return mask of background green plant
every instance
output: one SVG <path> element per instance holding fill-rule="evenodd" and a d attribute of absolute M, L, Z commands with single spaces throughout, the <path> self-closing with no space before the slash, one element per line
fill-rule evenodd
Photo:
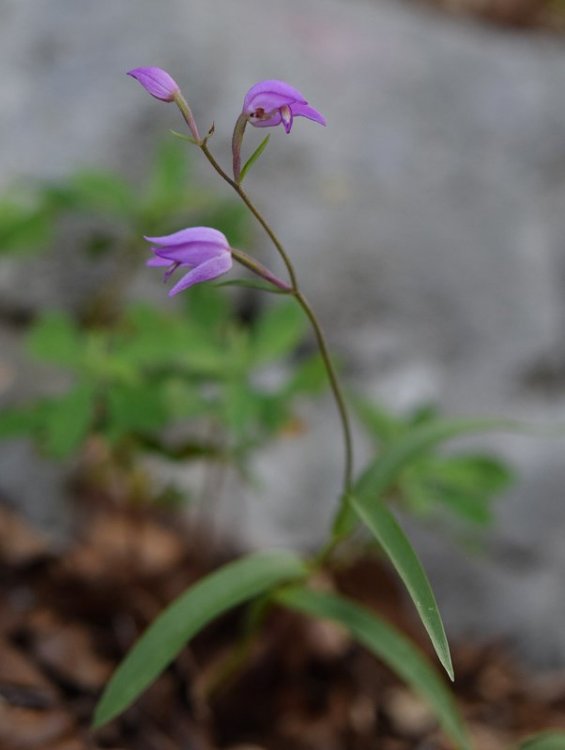
<path fill-rule="evenodd" d="M 192 188 L 183 145 L 172 140 L 160 149 L 145 188 L 139 188 L 110 172 L 82 170 L 61 182 L 27 186 L 0 201 L 0 252 L 21 257 L 51 248 L 67 216 L 86 216 L 95 220 L 76 249 L 89 264 L 109 254 L 115 263 L 111 279 L 76 311 L 47 310 L 33 320 L 25 337 L 29 356 L 64 371 L 68 385 L 59 395 L 44 396 L 1 410 L 0 438 L 23 436 L 33 439 L 41 451 L 57 460 L 80 455 L 92 437 L 103 440 L 112 461 L 135 473 L 139 457 L 152 452 L 174 461 L 205 459 L 235 466 L 246 476 L 252 454 L 291 423 L 298 399 L 320 393 L 328 383 L 321 356 L 308 353 L 308 321 L 294 299 L 285 299 L 246 315 L 222 284 L 198 286 L 165 309 L 148 303 L 125 303 L 125 294 L 135 271 L 145 259 L 142 233 L 157 235 L 187 224 L 211 224 L 225 233 L 234 246 L 249 244 L 247 217 L 238 205 Z M 215 573 L 184 593 L 153 625 L 117 671 L 98 708 L 97 722 L 103 724 L 130 704 L 202 626 L 234 604 L 264 597 L 277 604 L 341 623 L 358 640 L 384 660 L 431 703 L 446 733 L 462 748 L 469 747 L 465 731 L 448 691 L 421 654 L 402 636 L 372 613 L 341 597 L 318 594 L 308 579 L 357 525 L 363 524 L 398 572 L 414 602 L 442 665 L 453 676 L 448 644 L 433 593 L 413 548 L 388 506 L 390 502 L 417 514 L 441 513 L 446 508 L 469 521 L 485 525 L 491 518 L 491 499 L 508 485 L 511 474 L 502 462 L 488 454 L 474 452 L 444 453 L 443 444 L 452 437 L 500 427 L 500 422 L 448 421 L 426 406 L 402 418 L 367 400 L 356 400 L 356 411 L 377 453 L 354 482 L 328 543 L 320 555 L 307 562 L 288 552 L 247 557 Z M 150 488 L 142 498 L 154 502 L 158 497 Z M 166 635 L 173 622 L 176 635 L 173 643 Z M 227 586 L 234 596 L 233 602 L 225 596 Z M 180 611 L 183 625 L 176 631 Z"/>
<path fill-rule="evenodd" d="M 63 181 L 33 184 L 11 192 L 0 200 L 0 253 L 25 259 L 31 253 L 50 252 L 67 217 L 88 217 L 94 220 L 87 225 L 76 249 L 86 265 L 97 262 L 103 253 L 115 261 L 111 278 L 76 311 L 46 310 L 33 320 L 26 335 L 26 347 L 31 359 L 52 365 L 67 374 L 68 389 L 55 396 L 40 397 L 0 411 L 0 438 L 26 436 L 34 440 L 41 451 L 57 460 L 78 454 L 92 434 L 104 439 L 115 457 L 130 464 L 144 452 L 159 453 L 173 460 L 189 460 L 195 457 L 236 464 L 244 472 L 252 450 L 282 430 L 292 417 L 295 398 L 320 392 L 325 386 L 324 370 L 318 356 L 305 355 L 296 360 L 295 351 L 305 339 L 307 323 L 292 302 L 286 301 L 257 312 L 251 321 L 244 320 L 233 297 L 207 283 L 164 310 L 148 303 L 126 303 L 123 298 L 133 276 L 147 256 L 142 233 L 160 234 L 176 223 L 215 224 L 236 244 L 248 243 L 250 232 L 245 213 L 238 204 L 192 187 L 185 145 L 171 139 L 158 150 L 149 178 L 141 189 L 110 171 L 81 170 Z M 273 365 L 293 359 L 294 366 L 271 382 L 264 375 Z M 200 428 L 187 434 L 176 428 L 189 424 Z"/>

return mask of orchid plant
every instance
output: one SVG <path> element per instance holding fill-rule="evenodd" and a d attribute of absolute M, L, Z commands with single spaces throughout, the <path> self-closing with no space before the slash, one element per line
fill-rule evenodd
<path fill-rule="evenodd" d="M 163 268 L 166 282 L 177 270 L 183 274 L 169 290 L 170 297 L 189 290 L 197 284 L 218 279 L 232 269 L 234 261 L 258 277 L 256 281 L 246 278 L 221 283 L 247 285 L 288 297 L 301 309 L 312 328 L 335 403 L 343 440 L 343 479 L 327 541 L 309 557 L 279 550 L 255 553 L 229 563 L 189 588 L 164 610 L 133 647 L 111 679 L 97 707 L 94 725 L 100 727 L 127 709 L 201 629 L 224 612 L 241 604 L 249 605 L 243 647 L 236 652 L 236 663 L 249 651 L 246 647 L 261 627 L 268 610 L 276 605 L 337 623 L 399 675 L 431 705 L 445 733 L 457 748 L 471 748 L 469 737 L 450 692 L 427 658 L 404 636 L 374 612 L 334 591 L 331 586 L 331 569 L 344 546 L 362 526 L 371 535 L 397 571 L 412 600 L 441 665 L 452 681 L 454 677 L 449 645 L 430 583 L 413 547 L 385 499 L 398 484 L 408 466 L 425 459 L 435 447 L 449 439 L 469 433 L 500 428 L 500 420 L 450 420 L 425 419 L 405 429 L 399 424 L 381 441 L 379 453 L 359 473 L 355 472 L 349 408 L 319 320 L 303 293 L 292 258 L 261 211 L 243 187 L 243 180 L 262 154 L 268 142 L 268 135 L 242 165 L 243 142 L 247 125 L 259 128 L 282 128 L 289 135 L 298 116 L 323 126 L 327 121 L 296 88 L 280 80 L 264 80 L 249 88 L 233 129 L 231 173 L 222 167 L 209 147 L 214 130 L 213 124 L 202 138 L 192 112 L 176 81 L 166 71 L 153 67 L 140 67 L 129 72 L 153 98 L 177 105 L 190 133 L 183 137 L 197 147 L 216 173 L 232 188 L 269 238 L 284 264 L 287 278 L 282 279 L 240 248 L 232 247 L 228 237 L 213 226 L 188 227 L 164 236 L 145 236 L 152 254 L 146 266 Z M 373 425 L 379 420 L 372 413 L 369 420 Z"/>

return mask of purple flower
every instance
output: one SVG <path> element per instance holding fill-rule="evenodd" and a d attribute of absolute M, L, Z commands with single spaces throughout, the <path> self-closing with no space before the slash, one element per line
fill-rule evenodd
<path fill-rule="evenodd" d="M 305 117 L 325 126 L 326 122 L 324 117 L 310 105 L 299 91 L 283 81 L 275 80 L 267 80 L 258 83 L 251 87 L 244 98 L 243 113 L 248 119 L 251 124 L 257 127 L 267 127 L 276 126 L 282 123 L 287 134 L 291 131 L 294 117 L 299 116 Z"/>
<path fill-rule="evenodd" d="M 146 262 L 149 267 L 168 267 L 165 276 L 165 281 L 180 267 L 191 269 L 169 291 L 170 297 L 196 284 L 213 279 L 227 272 L 232 267 L 232 255 L 227 239 L 220 231 L 207 227 L 194 227 L 181 230 L 169 235 L 158 237 L 144 237 L 150 243 L 155 256 Z"/>
<path fill-rule="evenodd" d="M 151 95 L 160 100 L 167 102 L 171 102 L 175 100 L 180 91 L 179 86 L 167 72 L 157 67 L 140 67 L 128 71 L 127 75 L 131 76 L 137 80 Z"/>

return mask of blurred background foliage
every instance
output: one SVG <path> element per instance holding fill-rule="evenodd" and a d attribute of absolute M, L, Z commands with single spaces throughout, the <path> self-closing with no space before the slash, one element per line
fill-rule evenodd
<path fill-rule="evenodd" d="M 327 383 L 320 356 L 310 353 L 307 320 L 291 299 L 245 312 L 240 299 L 214 284 L 199 285 L 170 305 L 126 301 L 127 288 L 144 259 L 142 233 L 163 234 L 186 225 L 214 225 L 226 234 L 234 246 L 247 246 L 251 239 L 249 220 L 240 205 L 192 186 L 185 145 L 170 138 L 159 147 L 151 172 L 140 188 L 111 171 L 80 170 L 61 181 L 25 184 L 10 191 L 0 201 L 0 253 L 23 258 L 52 250 L 67 216 L 87 216 L 91 219 L 76 251 L 92 264 L 103 254 L 114 255 L 114 275 L 75 311 L 47 309 L 31 321 L 25 340 L 30 360 L 54 366 L 66 375 L 67 387 L 56 395 L 41 395 L 0 411 L 0 438 L 29 437 L 44 454 L 56 460 L 95 454 L 107 468 L 101 473 L 99 464 L 94 476 L 115 475 L 107 466 L 119 467 L 126 480 L 128 500 L 148 502 L 179 498 L 173 487 L 158 491 L 140 465 L 140 457 L 153 453 L 175 462 L 205 459 L 220 465 L 232 464 L 247 478 L 253 454 L 282 432 L 301 431 L 300 421 L 295 416 L 297 399 L 322 393 Z M 388 495 L 410 512 L 427 515 L 447 510 L 474 524 L 486 524 L 492 519 L 491 502 L 510 482 L 510 472 L 500 460 L 483 453 L 465 453 L 445 456 L 441 450 L 431 448 L 404 470 Z M 359 398 L 355 402 L 358 418 L 377 452 L 405 438 L 412 428 L 442 419 L 435 409 L 425 406 L 405 416 L 395 416 L 382 406 Z"/>

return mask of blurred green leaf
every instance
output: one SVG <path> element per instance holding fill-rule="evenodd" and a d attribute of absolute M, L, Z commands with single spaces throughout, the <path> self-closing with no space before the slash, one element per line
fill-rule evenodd
<path fill-rule="evenodd" d="M 370 462 L 355 483 L 353 490 L 355 497 L 370 498 L 376 503 L 399 481 L 401 474 L 412 462 L 416 461 L 440 444 L 456 437 L 494 430 L 515 429 L 516 425 L 508 420 L 494 419 L 462 419 L 426 422 L 414 427 L 383 448 L 374 460 Z M 339 528 L 333 531 L 345 534 L 356 526 L 355 513 L 346 509 L 339 520 Z"/>
<path fill-rule="evenodd" d="M 224 332 L 226 324 L 232 315 L 231 305 L 226 295 L 212 285 L 199 285 L 192 288 L 189 295 L 186 295 L 187 314 L 189 322 L 197 324 L 202 329 L 208 332 Z"/>
<path fill-rule="evenodd" d="M 51 214 L 41 205 L 36 200 L 32 201 L 23 199 L 18 201 L 16 192 L 14 198 L 7 197 L 0 199 L 0 254 L 30 251 L 40 249 L 48 245 L 52 238 L 53 223 Z"/>
<path fill-rule="evenodd" d="M 493 514 L 491 508 L 491 497 L 479 494 L 469 492 L 453 490 L 441 490 L 437 495 L 437 501 L 448 507 L 451 512 L 456 514 L 462 518 L 478 525 L 486 526 L 492 522 L 493 518 Z"/>
<path fill-rule="evenodd" d="M 276 433 L 282 429 L 289 420 L 289 403 L 286 395 L 270 394 L 263 394 L 255 393 L 255 400 L 256 408 L 262 428 L 270 434 Z"/>
<path fill-rule="evenodd" d="M 433 709 L 443 729 L 460 750 L 470 750 L 469 740 L 456 706 L 451 695 L 425 658 L 410 642 L 407 638 L 373 613 L 361 606 L 336 595 L 324 593 L 310 589 L 295 586 L 284 589 L 276 596 L 276 600 L 285 606 L 319 618 L 329 619 L 345 627 L 356 639 L 394 671 L 425 699 Z"/>
<path fill-rule="evenodd" d="M 513 479 L 513 474 L 505 464 L 493 457 L 485 455 L 460 455 L 429 461 L 426 468 L 429 476 L 443 488 L 456 490 L 460 489 L 488 495 L 500 492 L 508 487 Z"/>
<path fill-rule="evenodd" d="M 487 431 L 500 430 L 504 429 L 509 423 L 503 420 L 485 419 L 468 419 L 425 423 L 418 427 L 413 429 L 386 448 L 370 463 L 355 484 L 354 494 L 360 497 L 372 497 L 375 502 L 382 497 L 383 493 L 396 481 L 401 471 L 412 462 L 439 444 L 453 438 Z"/>
<path fill-rule="evenodd" d="M 128 183 L 119 176 L 109 171 L 99 171 L 86 169 L 73 174 L 68 181 L 68 187 L 75 209 L 98 214 L 108 214 L 120 218 L 126 218 L 134 212 L 136 207 L 136 199 L 131 187 Z"/>
<path fill-rule="evenodd" d="M 152 173 L 148 183 L 148 187 L 143 202 L 143 213 L 157 219 L 160 214 L 169 214 L 178 210 L 181 206 L 186 194 L 188 173 L 188 164 L 186 148 L 177 141 L 168 139 L 159 145 L 156 155 Z"/>
<path fill-rule="evenodd" d="M 308 358 L 296 365 L 290 379 L 284 389 L 285 395 L 290 398 L 298 394 L 317 395 L 328 387 L 328 377 L 323 360 L 318 353 Z"/>
<path fill-rule="evenodd" d="M 37 404 L 32 404 L 21 407 L 8 408 L 0 410 L 0 439 L 12 438 L 24 436 L 31 437 L 35 435 L 37 428 L 40 423 L 40 409 Z"/>
<path fill-rule="evenodd" d="M 232 378 L 226 383 L 224 393 L 224 414 L 227 427 L 232 431 L 237 439 L 241 439 L 245 437 L 251 424 L 256 418 L 259 412 L 259 406 L 255 394 L 248 384 L 245 378 Z"/>
<path fill-rule="evenodd" d="M 429 513 L 436 509 L 439 503 L 470 522 L 486 525 L 492 518 L 490 507 L 494 495 L 501 492 L 511 483 L 513 476 L 508 467 L 494 457 L 470 454 L 442 457 L 430 456 L 411 464 L 403 473 L 399 481 L 399 489 L 410 507 L 417 512 Z"/>
<path fill-rule="evenodd" d="M 194 418 L 209 413 L 214 410 L 211 408 L 210 399 L 205 399 L 199 389 L 193 384 L 179 378 L 169 378 L 163 383 L 162 388 L 163 400 L 169 416 L 169 422 L 174 423 L 180 420 L 184 420 L 188 418 Z"/>
<path fill-rule="evenodd" d="M 152 432 L 160 429 L 167 423 L 168 414 L 161 391 L 156 385 L 152 387 L 144 386 L 135 386 L 131 387 L 114 385 L 107 394 L 107 420 L 108 424 L 107 433 L 111 439 L 118 439 L 128 434 L 139 432 Z"/>
<path fill-rule="evenodd" d="M 565 732 L 550 730 L 528 738 L 519 745 L 519 750 L 565 750 Z"/>
<path fill-rule="evenodd" d="M 178 597 L 151 625 L 132 648 L 111 679 L 104 692 L 95 712 L 94 727 L 102 726 L 127 708 L 158 676 L 170 663 L 190 639 L 207 624 L 224 612 L 269 590 L 283 582 L 302 577 L 306 572 L 302 561 L 293 554 L 278 551 L 252 555 L 227 565 L 198 582 Z"/>
<path fill-rule="evenodd" d="M 45 312 L 40 319 L 33 325 L 27 338 L 27 345 L 29 352 L 39 359 L 57 364 L 63 367 L 75 368 L 81 363 L 84 351 L 84 346 L 80 332 L 70 315 L 61 311 Z"/>
<path fill-rule="evenodd" d="M 41 415 L 42 419 L 41 431 L 42 435 L 42 442 L 46 451 L 55 458 L 65 458 L 74 452 L 81 444 L 88 433 L 94 417 L 94 390 L 89 384 L 79 384 L 63 396 L 56 399 L 51 399 L 45 402 Z"/>
<path fill-rule="evenodd" d="M 293 352 L 304 336 L 308 326 L 307 320 L 302 311 L 293 299 L 274 305 L 266 310 L 258 319 L 254 328 L 252 336 L 252 357 L 255 362 L 262 363 L 274 360 L 288 355 Z"/>
<path fill-rule="evenodd" d="M 250 236 L 250 221 L 249 214 L 242 204 L 233 200 L 219 200 L 216 198 L 208 201 L 208 207 L 203 207 L 201 219 L 203 224 L 214 227 L 225 234 L 229 242 L 232 247 L 244 247 L 249 244 Z"/>
<path fill-rule="evenodd" d="M 416 407 L 407 419 L 407 423 L 410 427 L 419 426 L 433 422 L 437 422 L 441 420 L 437 404 L 432 403 L 423 403 Z"/>
<path fill-rule="evenodd" d="M 434 595 L 426 574 L 413 547 L 393 515 L 382 502 L 374 500 L 372 495 L 359 496 L 351 495 L 350 501 L 359 516 L 375 537 L 395 568 L 406 587 L 414 603 L 439 659 L 452 681 L 454 676 L 448 641 Z"/>
<path fill-rule="evenodd" d="M 373 440 L 379 445 L 390 442 L 401 434 L 406 430 L 405 424 L 399 419 L 388 412 L 378 404 L 365 399 L 355 398 L 352 402 L 357 414 Z"/>

